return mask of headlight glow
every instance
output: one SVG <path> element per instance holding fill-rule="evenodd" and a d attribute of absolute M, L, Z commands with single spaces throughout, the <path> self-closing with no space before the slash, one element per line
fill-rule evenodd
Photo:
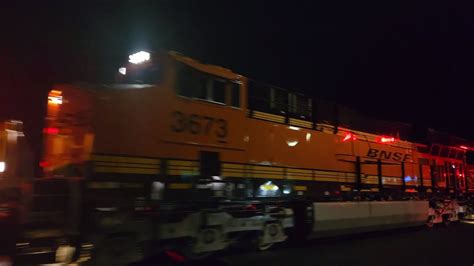
<path fill-rule="evenodd" d="M 0 173 L 3 173 L 6 169 L 6 163 L 4 162 L 0 162 Z"/>

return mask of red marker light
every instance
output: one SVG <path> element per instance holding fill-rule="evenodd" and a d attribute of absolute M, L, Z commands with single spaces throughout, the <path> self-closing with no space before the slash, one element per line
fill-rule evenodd
<path fill-rule="evenodd" d="M 391 143 L 395 142 L 395 138 L 393 137 L 381 137 L 380 140 L 381 143 Z"/>
<path fill-rule="evenodd" d="M 251 210 L 255 210 L 258 208 L 253 204 L 249 204 L 251 205 L 246 206 L 246 209 Z"/>
<path fill-rule="evenodd" d="M 39 164 L 40 167 L 43 168 L 50 166 L 49 162 L 43 161 L 42 160 Z"/>
<path fill-rule="evenodd" d="M 186 261 L 186 258 L 182 255 L 174 251 L 168 250 L 166 250 L 165 253 L 173 262 L 181 262 L 179 263 Z"/>
<path fill-rule="evenodd" d="M 466 146 L 462 145 L 458 147 L 465 150 L 466 150 L 470 149 Z"/>
<path fill-rule="evenodd" d="M 357 138 L 355 135 L 349 132 L 347 132 L 342 141 L 345 142 L 351 140 L 356 140 Z"/>
<path fill-rule="evenodd" d="M 59 134 L 59 129 L 57 128 L 44 128 L 43 132 L 46 134 L 51 135 L 55 135 Z"/>

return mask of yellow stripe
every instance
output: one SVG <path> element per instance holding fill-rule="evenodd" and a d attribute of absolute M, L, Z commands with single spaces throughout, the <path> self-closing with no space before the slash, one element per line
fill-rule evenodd
<path fill-rule="evenodd" d="M 141 183 L 129 183 L 125 182 L 121 183 L 117 182 L 90 182 L 87 184 L 88 188 L 95 189 L 110 189 L 129 188 L 143 188 L 145 184 Z"/>
<path fill-rule="evenodd" d="M 277 179 L 283 179 L 283 175 L 282 174 L 278 174 L 262 173 L 255 173 L 250 177 L 256 178 L 260 178 Z"/>
<path fill-rule="evenodd" d="M 170 175 L 188 175 L 192 176 L 199 175 L 199 171 L 192 170 L 174 169 L 168 169 L 167 174 Z"/>
<path fill-rule="evenodd" d="M 281 118 L 285 118 L 283 117 L 282 116 L 269 113 L 262 112 L 258 111 L 254 111 L 254 115 L 264 116 L 266 117 Z"/>
<path fill-rule="evenodd" d="M 369 175 L 370 176 L 362 177 L 362 178 L 361 182 L 367 184 L 378 184 L 378 178 L 377 176 Z"/>
<path fill-rule="evenodd" d="M 341 185 L 340 188 L 341 191 L 351 191 L 352 190 L 351 187 L 348 187 L 344 185 Z"/>
<path fill-rule="evenodd" d="M 255 116 L 255 118 L 256 118 L 269 121 L 279 123 L 284 123 L 285 119 L 284 121 L 284 118 L 279 119 L 271 118 L 263 117 Z"/>
<path fill-rule="evenodd" d="M 115 173 L 134 174 L 158 174 L 160 170 L 156 169 L 134 168 L 118 167 L 94 167 L 94 171 L 97 173 Z"/>
<path fill-rule="evenodd" d="M 245 165 L 241 164 L 228 163 L 224 163 L 222 164 L 223 168 L 241 169 L 243 169 Z"/>
<path fill-rule="evenodd" d="M 199 163 L 195 161 L 181 160 L 169 160 L 168 163 L 168 165 L 173 166 L 197 166 L 198 164 Z"/>
<path fill-rule="evenodd" d="M 167 175 L 199 175 L 199 167 L 198 162 L 194 161 L 176 160 L 169 160 L 168 163 Z"/>
<path fill-rule="evenodd" d="M 330 182 L 336 182 L 353 183 L 354 181 L 353 179 L 341 177 L 337 178 L 330 177 L 332 178 L 324 177 L 315 177 L 315 181 Z"/>
<path fill-rule="evenodd" d="M 289 175 L 288 174 L 287 179 L 292 180 L 305 180 L 307 181 L 312 180 L 312 176 L 308 176 L 296 175 Z"/>
<path fill-rule="evenodd" d="M 383 184 L 390 185 L 401 185 L 402 183 L 402 182 L 401 178 L 395 177 L 384 177 L 386 176 L 382 177 L 383 183 Z"/>
<path fill-rule="evenodd" d="M 261 178 L 284 179 L 285 177 L 284 168 L 280 167 L 276 167 L 253 165 L 246 165 L 242 164 L 224 163 L 222 165 L 222 175 L 229 177 L 238 177 Z M 338 182 L 344 182 L 351 183 L 355 182 L 355 174 L 351 173 L 342 173 L 327 171 L 315 171 L 315 181 Z M 313 170 L 307 169 L 301 169 L 287 168 L 286 173 L 286 179 L 293 180 L 307 180 L 305 181 L 313 180 Z"/>
<path fill-rule="evenodd" d="M 255 111 L 253 115 L 254 118 L 257 118 L 271 121 L 281 123 L 285 122 L 285 117 L 277 115 Z"/>
<path fill-rule="evenodd" d="M 426 186 L 432 186 L 432 184 L 431 180 L 427 181 L 429 180 L 423 180 L 423 185 Z"/>
<path fill-rule="evenodd" d="M 295 186 L 297 185 L 293 186 L 293 189 L 296 191 L 307 191 L 307 186 Z"/>
<path fill-rule="evenodd" d="M 263 166 L 253 165 L 252 168 L 253 171 L 281 171 L 284 169 L 280 167 Z"/>
<path fill-rule="evenodd" d="M 118 182 L 89 182 L 87 186 L 92 189 L 115 189 L 120 188 L 120 183 Z"/>
<path fill-rule="evenodd" d="M 355 174 L 325 171 L 315 170 L 314 173 L 314 180 L 318 181 L 333 182 L 354 182 L 355 180 Z"/>
<path fill-rule="evenodd" d="M 308 169 L 300 169 L 288 168 L 287 172 L 296 173 L 312 174 L 312 170 Z"/>
<path fill-rule="evenodd" d="M 260 178 L 284 179 L 284 173 L 283 168 L 279 167 L 275 167 L 259 166 L 254 165 L 250 170 L 251 176 L 250 174 L 251 177 Z"/>
<path fill-rule="evenodd" d="M 136 183 L 122 182 L 121 184 L 121 188 L 144 188 L 144 184 L 142 183 Z"/>
<path fill-rule="evenodd" d="M 311 128 L 312 125 L 310 124 L 304 123 L 300 123 L 290 122 L 289 124 L 294 126 L 306 128 Z"/>
<path fill-rule="evenodd" d="M 192 184 L 190 183 L 170 183 L 166 186 L 170 189 L 190 189 L 192 188 Z"/>
<path fill-rule="evenodd" d="M 245 175 L 244 166 L 245 165 L 239 164 L 222 163 L 222 174 L 223 176 L 234 177 L 242 177 Z"/>
<path fill-rule="evenodd" d="M 359 191 L 364 192 L 378 192 L 379 191 L 378 188 L 371 188 L 369 189 L 362 189 Z"/>
<path fill-rule="evenodd" d="M 134 163 L 127 163 L 109 162 L 95 162 L 94 165 L 97 166 L 101 166 L 120 167 L 130 167 L 139 168 L 154 169 L 158 170 L 160 168 L 159 165 L 138 164 Z"/>
<path fill-rule="evenodd" d="M 126 163 L 137 163 L 150 164 L 154 164 L 158 165 L 161 161 L 158 159 L 144 158 L 134 157 L 116 156 L 98 155 L 92 155 L 92 160 L 95 161 L 111 162 Z"/>
<path fill-rule="evenodd" d="M 223 176 L 228 177 L 243 177 L 244 175 L 244 173 L 243 172 L 231 171 L 227 170 L 223 170 L 222 173 Z"/>
<path fill-rule="evenodd" d="M 324 171 L 316 170 L 314 171 L 315 175 L 319 175 L 332 176 L 336 176 L 336 177 L 340 175 L 340 173 L 338 172 Z"/>
<path fill-rule="evenodd" d="M 312 180 L 313 176 L 312 174 L 312 170 L 300 169 L 288 169 L 287 172 L 287 179 L 296 180 Z"/>
<path fill-rule="evenodd" d="M 289 124 L 292 125 L 301 126 L 303 127 L 312 128 L 312 122 L 307 121 L 298 119 L 290 118 L 289 120 Z"/>

